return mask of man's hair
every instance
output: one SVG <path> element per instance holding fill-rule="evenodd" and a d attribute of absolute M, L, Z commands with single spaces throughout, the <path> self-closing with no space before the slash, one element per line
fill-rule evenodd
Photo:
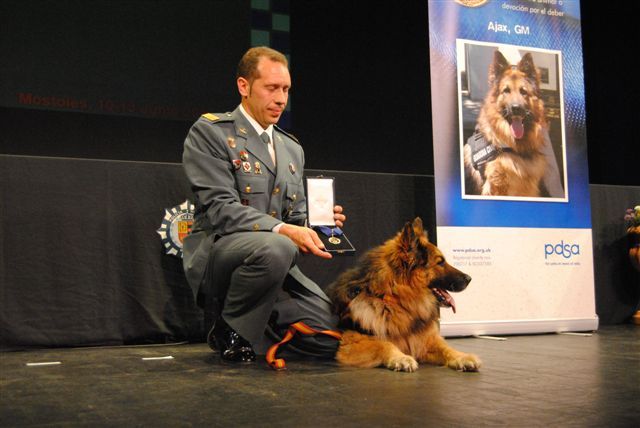
<path fill-rule="evenodd" d="M 259 77 L 258 71 L 257 69 L 260 58 L 265 57 L 273 61 L 281 63 L 287 67 L 288 67 L 288 62 L 286 56 L 281 53 L 280 52 L 265 46 L 260 46 L 251 48 L 245 53 L 238 64 L 236 78 L 242 77 L 246 79 L 250 82 Z"/>

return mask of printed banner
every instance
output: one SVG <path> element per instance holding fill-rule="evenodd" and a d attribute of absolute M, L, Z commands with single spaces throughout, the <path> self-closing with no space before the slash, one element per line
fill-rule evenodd
<path fill-rule="evenodd" d="M 471 275 L 473 280 L 466 291 L 456 295 L 458 314 L 443 311 L 441 328 L 444 335 L 508 334 L 597 329 L 595 306 L 584 97 L 579 1 L 545 0 L 476 0 L 439 1 L 429 0 L 429 25 L 438 245 L 453 265 Z"/>

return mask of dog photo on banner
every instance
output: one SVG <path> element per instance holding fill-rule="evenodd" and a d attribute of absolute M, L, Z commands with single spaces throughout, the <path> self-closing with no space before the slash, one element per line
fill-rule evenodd
<path fill-rule="evenodd" d="M 515 198 L 522 200 L 566 201 L 566 164 L 561 75 L 561 53 L 557 51 L 534 49 L 502 44 L 494 44 L 465 40 L 457 40 L 458 68 L 458 83 L 462 171 L 462 198 Z"/>

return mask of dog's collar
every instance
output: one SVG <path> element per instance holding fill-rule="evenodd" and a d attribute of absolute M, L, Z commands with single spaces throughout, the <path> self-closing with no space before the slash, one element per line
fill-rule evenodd
<path fill-rule="evenodd" d="M 361 334 L 368 335 L 373 335 L 373 332 L 360 326 L 360 324 L 349 317 L 345 317 L 339 324 L 339 328 L 343 331 L 350 330 L 355 331 Z"/>

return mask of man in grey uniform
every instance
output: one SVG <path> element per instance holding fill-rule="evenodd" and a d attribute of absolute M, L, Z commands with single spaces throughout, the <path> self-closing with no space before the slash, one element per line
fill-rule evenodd
<path fill-rule="evenodd" d="M 204 310 L 209 345 L 219 350 L 223 359 L 229 361 L 246 362 L 255 360 L 255 352 L 265 353 L 267 348 L 289 324 L 302 320 L 312 327 L 331 330 L 338 322 L 331 313 L 329 300 L 319 286 L 302 274 L 295 264 L 299 251 L 330 259 L 315 231 L 305 226 L 306 206 L 303 182 L 304 152 L 294 137 L 275 126 L 285 108 L 291 83 L 286 56 L 272 49 L 258 46 L 247 51 L 238 65 L 237 84 L 242 103 L 233 112 L 221 114 L 204 114 L 192 127 L 184 143 L 183 165 L 196 197 L 195 220 L 190 235 L 185 238 L 183 249 L 185 274 L 199 304 Z M 318 356 L 333 356 L 337 348 L 337 341 L 326 336 L 298 338 L 293 348 Z M 334 215 L 337 225 L 342 226 L 345 217 L 340 206 L 335 206 Z"/>

